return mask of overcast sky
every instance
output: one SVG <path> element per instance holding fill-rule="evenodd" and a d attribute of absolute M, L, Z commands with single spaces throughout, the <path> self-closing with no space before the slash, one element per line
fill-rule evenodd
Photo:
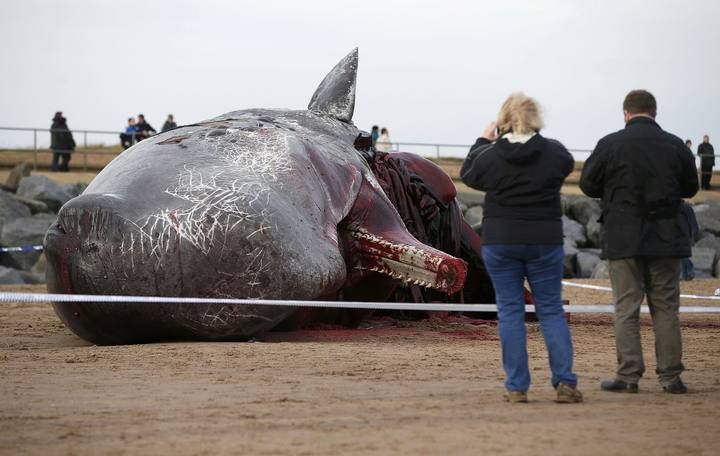
<path fill-rule="evenodd" d="M 521 90 L 538 99 L 546 110 L 546 135 L 559 139 L 570 148 L 592 148 L 600 137 L 622 127 L 621 100 L 630 89 L 646 88 L 658 97 L 658 122 L 666 129 L 697 144 L 706 132 L 720 144 L 720 2 L 716 0 L 674 1 L 607 0 L 602 2 L 553 0 L 453 1 L 370 0 L 362 2 L 295 0 L 273 1 L 214 0 L 196 1 L 4 0 L 0 17 L 0 126 L 48 127 L 54 111 L 63 110 L 72 129 L 123 129 L 128 116 L 143 112 L 157 130 L 171 111 L 180 124 L 196 122 L 233 110 L 256 107 L 304 109 L 320 80 L 355 45 L 360 49 L 355 125 L 366 130 L 373 124 L 388 127 L 393 141 L 471 144 L 511 92 Z M 0 146 L 10 136 L 0 131 Z"/>

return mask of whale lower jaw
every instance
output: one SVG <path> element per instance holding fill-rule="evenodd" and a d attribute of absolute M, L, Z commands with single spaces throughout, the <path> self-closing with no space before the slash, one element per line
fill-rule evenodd
<path fill-rule="evenodd" d="M 463 288 L 467 267 L 464 261 L 417 242 L 415 245 L 387 240 L 358 227 L 354 227 L 350 234 L 355 240 L 358 251 L 357 261 L 353 269 L 377 272 L 408 283 L 428 288 L 432 288 L 448 294 L 454 294 Z"/>

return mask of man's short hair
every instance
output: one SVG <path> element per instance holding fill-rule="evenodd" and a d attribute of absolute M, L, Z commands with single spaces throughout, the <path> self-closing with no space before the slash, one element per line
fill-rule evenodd
<path fill-rule="evenodd" d="M 657 113 L 657 105 L 655 97 L 649 92 L 645 90 L 634 90 L 629 92 L 625 98 L 623 104 L 623 110 L 631 114 L 648 114 L 654 118 Z"/>

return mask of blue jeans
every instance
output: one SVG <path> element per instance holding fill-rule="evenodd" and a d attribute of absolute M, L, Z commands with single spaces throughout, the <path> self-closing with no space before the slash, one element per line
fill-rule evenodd
<path fill-rule="evenodd" d="M 482 246 L 483 260 L 492 280 L 496 296 L 503 365 L 506 375 L 505 388 L 511 391 L 527 391 L 530 385 L 530 375 L 528 363 L 525 320 L 524 279 L 528 279 L 535 302 L 535 308 L 549 356 L 549 361 L 552 374 L 552 384 L 555 388 L 560 382 L 575 386 L 577 382 L 577 376 L 572 372 L 573 360 L 573 350 L 571 337 L 562 305 L 563 245 L 496 244 Z"/>
<path fill-rule="evenodd" d="M 680 276 L 681 280 L 691 280 L 695 277 L 694 269 L 694 265 L 692 262 L 691 258 L 682 258 L 681 267 L 681 274 Z"/>

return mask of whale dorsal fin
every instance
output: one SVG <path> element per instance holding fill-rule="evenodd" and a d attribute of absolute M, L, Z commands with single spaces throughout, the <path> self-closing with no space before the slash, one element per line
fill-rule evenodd
<path fill-rule="evenodd" d="M 327 74 L 314 93 L 308 106 L 308 110 L 318 111 L 345 122 L 352 123 L 352 117 L 354 112 L 356 80 L 358 59 L 358 48 L 355 48 L 346 56 Z"/>

